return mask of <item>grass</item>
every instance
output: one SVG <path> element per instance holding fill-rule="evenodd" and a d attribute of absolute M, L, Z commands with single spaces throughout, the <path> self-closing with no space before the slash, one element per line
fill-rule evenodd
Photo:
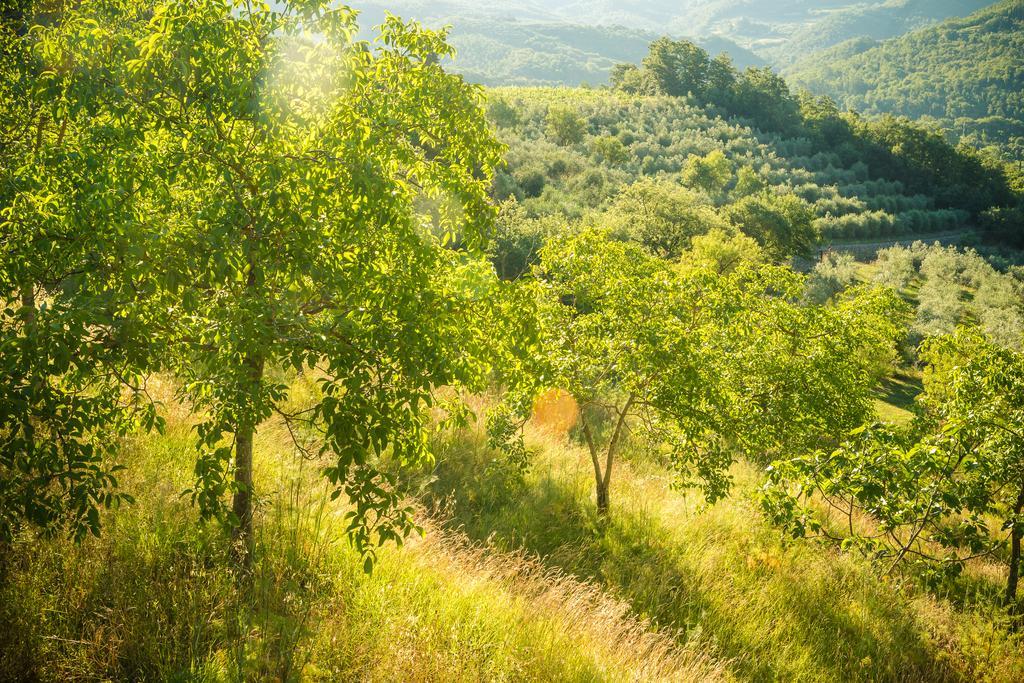
<path fill-rule="evenodd" d="M 582 449 L 553 434 L 531 430 L 532 468 L 524 474 L 488 447 L 479 427 L 435 440 L 438 466 L 423 475 L 425 536 L 383 551 L 373 575 L 366 575 L 342 534 L 344 505 L 329 502 L 315 465 L 295 457 L 285 426 L 271 422 L 257 439 L 258 533 L 254 572 L 248 581 L 234 576 L 222 528 L 201 521 L 181 491 L 191 485 L 191 434 L 187 414 L 171 409 L 167 434 L 127 441 L 122 452 L 129 468 L 123 482 L 138 504 L 105 513 L 104 536 L 77 546 L 60 539 L 22 538 L 12 547 L 0 585 L 0 680 L 618 681 L 771 680 L 818 681 L 1015 681 L 1024 679 L 1022 640 L 1008 631 L 987 597 L 1002 577 L 972 575 L 974 598 L 964 588 L 951 599 L 880 580 L 866 563 L 807 542 L 787 542 L 761 520 L 751 496 L 760 476 L 748 466 L 736 466 L 734 497 L 706 509 L 695 496 L 672 489 L 668 471 L 636 449 L 616 468 L 610 521 L 596 518 L 589 460 Z"/>
<path fill-rule="evenodd" d="M 914 418 L 915 399 L 923 390 L 923 381 L 921 371 L 913 369 L 903 369 L 882 381 L 876 393 L 875 406 L 879 419 L 899 425 L 906 424 Z"/>
<path fill-rule="evenodd" d="M 22 538 L 12 547 L 0 586 L 0 680 L 224 680 L 511 681 L 728 680 L 726 667 L 695 647 L 684 646 L 635 615 L 624 601 L 517 553 L 486 552 L 458 534 L 428 526 L 425 536 L 399 548 L 386 548 L 371 576 L 342 535 L 344 506 L 330 504 L 315 467 L 294 457 L 284 426 L 273 424 L 259 433 L 256 456 L 260 498 L 256 559 L 250 580 L 234 577 L 224 531 L 214 523 L 202 523 L 181 491 L 189 486 L 192 436 L 186 416 L 171 412 L 168 433 L 124 443 L 124 461 L 130 466 L 121 484 L 137 497 L 137 504 L 104 514 L 104 535 L 77 546 L 61 539 Z"/>
<path fill-rule="evenodd" d="M 640 460 L 620 465 L 613 485 L 612 518 L 604 524 L 595 517 L 589 460 L 580 448 L 534 434 L 535 462 L 528 476 L 507 475 L 480 436 L 464 435 L 448 445 L 446 458 L 434 472 L 437 501 L 457 501 L 448 510 L 450 525 L 503 551 L 521 549 L 582 580 L 596 582 L 631 604 L 635 612 L 674 632 L 679 643 L 710 642 L 738 680 L 1015 681 L 1024 678 L 1024 658 L 1019 637 L 1008 630 L 991 598 L 998 590 L 979 590 L 985 600 L 966 603 L 933 596 L 912 586 L 881 581 L 866 563 L 807 542 L 787 542 L 763 522 L 749 496 L 760 480 L 750 466 L 735 467 L 736 486 L 733 498 L 706 509 L 696 497 L 672 490 L 667 473 L 656 464 Z"/>

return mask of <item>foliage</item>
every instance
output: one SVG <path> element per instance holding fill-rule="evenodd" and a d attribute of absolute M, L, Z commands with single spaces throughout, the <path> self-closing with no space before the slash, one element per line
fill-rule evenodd
<path fill-rule="evenodd" d="M 516 109 L 517 126 L 499 130 L 508 147 L 507 168 L 498 173 L 492 195 L 499 200 L 516 197 L 529 217 L 558 213 L 573 219 L 605 212 L 625 186 L 659 175 L 707 194 L 716 206 L 725 207 L 743 198 L 764 193 L 794 194 L 812 205 L 816 229 L 826 241 L 850 239 L 869 240 L 921 234 L 966 232 L 982 210 L 1015 203 L 1004 168 L 993 168 L 985 158 L 965 148 L 954 149 L 938 135 L 911 123 L 894 120 L 867 121 L 838 111 L 832 103 L 813 98 L 800 98 L 802 123 L 789 133 L 762 133 L 743 126 L 742 119 L 725 120 L 714 106 L 697 107 L 686 98 L 626 94 L 622 91 L 507 89 L 491 94 Z M 589 136 L 569 146 L 548 127 L 549 112 L 569 109 L 582 121 Z M 1014 228 L 990 234 L 1004 241 Z"/>
<path fill-rule="evenodd" d="M 1005 600 L 1015 602 L 1024 528 L 1024 436 L 1019 431 L 1024 364 L 1019 353 L 997 347 L 974 329 L 960 328 L 955 333 L 926 341 L 921 354 L 927 365 L 922 403 L 926 415 L 909 436 L 885 427 L 866 427 L 852 432 L 848 442 L 831 454 L 820 453 L 777 465 L 765 498 L 766 510 L 795 534 L 818 533 L 887 563 L 889 572 L 905 561 L 919 566 L 936 579 L 959 575 L 967 558 L 999 551 L 1010 541 L 1009 574 Z M 843 519 L 831 526 L 798 501 L 820 494 Z M 857 521 L 864 514 L 873 523 L 867 529 Z M 999 519 L 1000 529 L 989 529 L 991 518 Z"/>
<path fill-rule="evenodd" d="M 892 372 L 908 318 L 907 308 L 893 291 L 875 287 L 853 287 L 824 306 L 806 303 L 807 280 L 786 269 L 774 268 L 740 274 L 747 296 L 723 339 L 720 381 L 729 391 L 733 444 L 754 462 L 767 462 L 776 457 L 796 456 L 836 442 L 838 436 L 870 419 L 873 413 L 873 392 L 879 380 Z"/>
<path fill-rule="evenodd" d="M 41 174 L 37 149 L 28 158 L 36 165 L 12 167 L 51 186 L 20 188 L 4 215 L 24 236 L 5 244 L 5 259 L 46 269 L 49 278 L 30 283 L 57 298 L 53 331 L 71 330 L 54 350 L 55 395 L 74 398 L 69 415 L 44 396 L 28 396 L 13 417 L 25 423 L 57 416 L 78 443 L 96 437 L 95 428 L 112 420 L 114 389 L 91 390 L 94 364 L 100 364 L 99 380 L 119 373 L 118 354 L 138 354 L 181 378 L 181 393 L 203 418 L 196 428 L 199 449 L 193 497 L 205 515 L 222 515 L 225 494 L 235 495 L 228 518 L 243 541 L 252 535 L 252 439 L 288 396 L 272 369 L 288 366 L 317 374 L 320 400 L 306 411 L 285 417 L 319 435 L 319 454 L 331 459 L 323 473 L 355 505 L 348 515 L 351 538 L 363 552 L 412 529 L 412 511 L 374 461 L 384 455 L 409 464 L 428 458 L 423 429 L 435 387 L 466 383 L 480 388 L 497 358 L 491 336 L 509 299 L 478 252 L 487 240 L 492 211 L 486 191 L 501 151 L 484 118 L 480 90 L 443 71 L 436 57 L 452 54 L 444 35 L 390 18 L 373 44 L 355 40 L 355 14 L 348 8 L 299 1 L 275 9 L 211 0 L 195 3 L 174 0 L 141 14 L 129 3 L 87 3 L 69 10 L 61 23 L 35 29 L 24 40 L 50 63 L 83 65 L 38 75 L 39 102 L 51 102 L 31 139 L 53 139 L 53 168 Z M 12 387 L 19 392 L 51 360 L 44 354 L 26 354 L 26 313 L 8 307 L 4 326 L 17 340 L 3 351 L 22 377 Z M 94 447 L 66 452 L 99 481 L 82 480 L 91 505 L 113 502 Z M 54 207 L 82 207 L 45 225 L 16 210 L 45 202 Z M 6 297 L 32 274 L 4 267 Z M 44 475 L 61 451 L 50 450 L 27 461 Z M 52 252 L 39 233 L 64 250 Z M 85 362 L 68 365 L 79 350 Z"/>
<path fill-rule="evenodd" d="M 848 252 L 830 252 L 825 253 L 820 260 L 814 267 L 808 279 L 805 295 L 808 301 L 819 304 L 824 303 L 849 287 L 856 279 L 856 265 L 852 254 Z"/>
<path fill-rule="evenodd" d="M 996 268 L 997 259 L 984 257 L 973 249 L 961 250 L 936 244 L 929 247 L 920 241 L 908 247 L 896 246 L 880 251 L 876 260 L 874 279 L 883 284 L 899 289 L 916 300 L 916 319 L 912 328 L 920 337 L 952 332 L 957 325 L 969 322 L 979 325 L 986 335 L 999 345 L 1019 350 L 1024 342 L 1024 283 L 1011 271 L 1005 272 Z"/>
<path fill-rule="evenodd" d="M 787 448 L 799 452 L 863 421 L 871 414 L 871 392 L 879 375 L 892 367 L 904 309 L 891 291 L 859 289 L 829 308 L 800 305 L 803 278 L 785 267 L 751 267 L 759 261 L 751 245 L 716 237 L 701 240 L 701 252 L 675 267 L 605 233 L 587 230 L 551 241 L 544 248 L 538 274 L 546 293 L 541 309 L 543 361 L 538 371 L 545 385 L 569 391 L 581 408 L 581 429 L 595 469 L 599 510 L 607 513 L 609 480 L 626 432 L 663 451 L 684 485 L 699 485 L 710 501 L 722 497 L 728 489 L 727 469 L 737 451 L 758 459 Z M 743 261 L 712 269 L 705 266 L 712 239 Z M 614 424 L 606 434 L 596 430 L 595 416 L 603 411 Z"/>

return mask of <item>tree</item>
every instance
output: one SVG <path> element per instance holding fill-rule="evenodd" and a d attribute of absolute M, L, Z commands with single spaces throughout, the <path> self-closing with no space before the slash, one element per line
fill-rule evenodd
<path fill-rule="evenodd" d="M 613 166 L 624 164 L 630 157 L 629 151 L 623 144 L 619 138 L 605 135 L 593 138 L 591 143 L 591 147 L 594 155 L 598 160 Z"/>
<path fill-rule="evenodd" d="M 0 30 L 0 245 L 0 543 L 10 540 L 26 523 L 50 533 L 66 532 L 77 539 L 100 532 L 100 509 L 131 499 L 117 489 L 115 458 L 119 438 L 140 424 L 149 428 L 160 425 L 139 374 L 147 365 L 144 334 L 124 310 L 140 294 L 136 288 L 140 271 L 132 221 L 140 208 L 135 191 L 141 184 L 132 180 L 143 169 L 127 150 L 140 141 L 114 123 L 124 104 L 121 94 L 103 87 L 104 65 L 116 61 L 133 22 L 119 22 L 117 3 L 106 3 L 60 16 L 51 28 L 30 31 L 32 10 L 25 2 L 20 13 L 5 14 Z"/>
<path fill-rule="evenodd" d="M 879 379 L 891 373 L 898 358 L 899 346 L 905 336 L 910 310 L 894 291 L 879 287 L 854 287 L 820 306 L 806 301 L 808 278 L 783 267 L 767 267 L 734 275 L 743 278 L 745 292 L 760 292 L 760 296 L 745 296 L 743 309 L 735 317 L 720 351 L 730 361 L 722 366 L 722 383 L 728 387 L 736 445 L 750 460 L 766 464 L 781 456 L 811 452 L 838 443 L 838 438 L 873 417 L 875 392 Z"/>
<path fill-rule="evenodd" d="M 724 495 L 728 482 L 724 472 L 730 460 L 719 435 L 722 399 L 715 376 L 716 350 L 702 338 L 720 311 L 714 294 L 701 294 L 702 285 L 713 287 L 717 279 L 695 275 L 687 279 L 677 278 L 667 262 L 646 254 L 638 246 L 613 240 L 606 232 L 590 230 L 550 241 L 545 247 L 537 274 L 544 292 L 540 308 L 543 369 L 539 371 L 548 385 L 570 392 L 581 408 L 581 429 L 594 466 L 598 514 L 607 515 L 610 508 L 610 484 L 618 452 L 629 430 L 643 430 L 654 443 L 670 444 L 671 457 L 682 478 L 699 480 L 711 499 Z M 613 423 L 608 430 L 599 430 L 598 413 L 604 411 Z"/>
<path fill-rule="evenodd" d="M 691 248 L 686 256 L 687 260 L 702 267 L 709 267 L 721 274 L 729 274 L 741 267 L 756 267 L 764 264 L 765 258 L 762 250 L 753 239 L 741 233 L 732 234 L 724 230 L 716 228 L 703 235 L 696 236 L 691 241 Z"/>
<path fill-rule="evenodd" d="M 692 238 L 714 229 L 727 230 L 730 226 L 717 212 L 706 196 L 668 180 L 642 179 L 627 187 L 615 200 L 607 215 L 609 225 L 617 232 L 640 243 L 656 255 L 667 258 L 677 258 L 690 244 Z"/>
<path fill-rule="evenodd" d="M 564 107 L 551 107 L 547 116 L 547 135 L 555 140 L 557 144 L 565 146 L 582 143 L 586 130 L 586 123 L 571 109 Z"/>
<path fill-rule="evenodd" d="M 756 239 L 773 260 L 782 260 L 794 256 L 809 256 L 812 247 L 820 239 L 814 224 L 814 214 L 809 205 L 794 194 L 776 194 L 766 191 L 761 193 L 743 197 L 727 208 L 731 220 L 746 234 Z"/>
<path fill-rule="evenodd" d="M 697 188 L 712 198 L 720 198 L 733 176 L 732 165 L 721 150 L 715 150 L 704 156 L 690 155 L 682 172 L 682 181 L 685 186 Z"/>
<path fill-rule="evenodd" d="M 643 60 L 643 69 L 661 94 L 679 97 L 692 94 L 701 102 L 706 93 L 711 65 L 711 61 L 706 51 L 689 41 L 675 41 L 663 36 L 650 45 L 648 54 Z"/>
<path fill-rule="evenodd" d="M 787 268 L 759 265 L 742 240 L 735 246 L 747 256 L 729 269 L 711 268 L 698 254 L 686 254 L 677 265 L 646 254 L 635 245 L 615 241 L 608 233 L 589 230 L 552 240 L 544 247 L 537 273 L 543 293 L 540 311 L 543 361 L 538 372 L 547 388 L 567 390 L 579 403 L 581 431 L 593 463 L 599 514 L 608 514 L 611 476 L 618 453 L 629 434 L 665 451 L 683 486 L 699 486 L 710 501 L 726 495 L 730 483 L 728 469 L 736 455 L 763 461 L 773 453 L 815 448 L 841 430 L 859 424 L 871 411 L 876 365 L 880 358 L 891 363 L 901 328 L 902 301 L 889 290 L 865 288 L 830 306 L 808 307 L 800 303 L 805 278 Z"/>
<path fill-rule="evenodd" d="M 921 350 L 926 364 L 922 419 L 906 435 L 884 426 L 861 427 L 835 452 L 779 463 L 765 499 L 766 510 L 795 535 L 818 534 L 847 546 L 857 548 L 884 562 L 888 572 L 908 562 L 922 570 L 928 578 L 940 579 L 958 575 L 969 558 L 1009 550 L 1005 603 L 1016 604 L 1021 564 L 1021 543 L 1024 536 L 1024 435 L 1019 428 L 1024 416 L 1024 360 L 1019 353 L 998 347 L 973 328 L 960 328 L 952 334 L 927 340 Z M 809 503 L 818 494 L 844 515 L 840 526 L 816 513 Z M 988 526 L 992 517 L 1001 520 L 1001 536 Z M 874 522 L 866 527 L 853 522 L 861 514 Z"/>
<path fill-rule="evenodd" d="M 231 490 L 235 535 L 245 546 L 251 537 L 253 506 L 253 439 L 260 425 L 273 415 L 302 420 L 322 436 L 321 454 L 333 458 L 325 476 L 352 501 L 349 532 L 360 551 L 409 531 L 413 522 L 392 482 L 374 462 L 385 454 L 402 465 L 425 459 L 424 412 L 435 386 L 480 382 L 487 372 L 486 314 L 501 297 L 492 273 L 480 259 L 444 246 L 458 238 L 472 249 L 482 248 L 492 213 L 486 190 L 502 150 L 487 128 L 481 90 L 443 71 L 438 58 L 452 55 L 444 35 L 388 17 L 374 46 L 355 41 L 355 12 L 318 2 L 294 2 L 278 12 L 257 5 L 238 10 L 216 0 L 197 3 L 177 0 L 159 8 L 127 69 L 139 100 L 151 102 L 134 121 L 152 139 L 151 164 L 171 191 L 153 198 L 173 227 L 153 248 L 154 306 L 175 323 L 161 328 L 170 341 L 169 365 L 183 380 L 183 392 L 203 412 L 195 498 L 204 513 L 219 513 L 223 492 Z M 320 388 L 318 400 L 303 416 L 285 415 L 279 409 L 288 389 L 266 373 L 274 365 L 317 370 Z M 434 203 L 435 226 L 415 207 L 422 198 Z M 319 41 L 306 40 L 307 31 L 324 37 Z"/>
<path fill-rule="evenodd" d="M 502 97 L 492 97 L 489 101 L 487 109 L 488 118 L 492 121 L 500 128 L 513 128 L 519 124 L 519 114 L 515 107 Z"/>
<path fill-rule="evenodd" d="M 751 67 L 747 69 L 737 81 L 731 111 L 735 114 L 751 119 L 762 129 L 780 132 L 791 132 L 797 130 L 802 122 L 799 103 L 791 93 L 785 80 L 768 67 L 756 68 Z"/>
<path fill-rule="evenodd" d="M 110 173 L 109 197 L 93 195 L 68 206 L 105 209 L 73 218 L 99 226 L 83 249 L 90 258 L 138 266 L 108 278 L 134 296 L 102 291 L 107 307 L 143 334 L 152 363 L 177 375 L 182 397 L 197 409 L 199 451 L 193 497 L 204 515 L 225 515 L 245 559 L 249 557 L 254 502 L 253 449 L 258 428 L 273 415 L 319 434 L 319 455 L 329 459 L 324 475 L 351 500 L 348 532 L 363 553 L 412 529 L 411 511 L 377 461 L 385 455 L 402 465 L 427 458 L 424 428 L 435 387 L 483 383 L 496 356 L 489 335 L 501 318 L 508 286 L 500 285 L 481 253 L 494 212 L 486 193 L 502 150 L 487 128 L 482 90 L 444 72 L 438 59 L 452 54 L 444 35 L 388 17 L 375 44 L 355 41 L 355 12 L 313 0 L 295 0 L 275 8 L 215 0 L 171 0 L 143 13 L 129 2 L 82 4 L 56 30 L 38 30 L 52 64 L 79 63 L 98 90 L 84 99 L 109 103 L 110 116 L 92 120 L 95 134 L 111 149 L 92 149 L 82 162 L 94 174 Z M 312 406 L 298 416 L 281 411 L 288 389 L 271 370 L 282 367 L 315 372 L 320 389 Z M 93 331 L 95 315 L 90 291 L 75 292 L 69 309 L 92 318 L 72 329 Z M 117 367 L 103 359 L 105 373 Z"/>
<path fill-rule="evenodd" d="M 612 88 L 631 94 L 648 95 L 657 93 L 657 86 L 649 76 L 648 71 L 640 69 L 636 64 L 621 63 L 615 65 L 610 71 L 610 83 Z"/>

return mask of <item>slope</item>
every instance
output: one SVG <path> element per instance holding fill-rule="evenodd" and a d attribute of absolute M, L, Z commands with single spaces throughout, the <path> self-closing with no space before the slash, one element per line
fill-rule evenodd
<path fill-rule="evenodd" d="M 276 423 L 257 437 L 257 462 L 265 488 L 260 491 L 257 554 L 249 577 L 237 576 L 220 526 L 202 523 L 182 492 L 191 484 L 194 438 L 187 410 L 176 408 L 168 383 L 150 382 L 155 395 L 169 400 L 167 433 L 128 440 L 120 457 L 129 465 L 121 484 L 136 497 L 136 504 L 104 513 L 104 535 L 77 546 L 68 541 L 22 538 L 5 554 L 0 589 L 0 680 L 244 680 L 503 681 L 728 680 L 724 666 L 693 646 L 682 646 L 631 613 L 628 605 L 596 588 L 518 554 L 483 551 L 458 534 L 428 527 L 424 538 L 384 550 L 372 575 L 364 574 L 360 560 L 344 540 L 344 505 L 331 503 L 316 466 L 297 457 L 286 426 Z M 309 385 L 300 379 L 292 388 L 298 398 Z"/>
<path fill-rule="evenodd" d="M 842 105 L 869 114 L 891 113 L 916 118 L 931 118 L 978 141 L 1007 143 L 1024 135 L 1024 1 L 1006 0 L 963 19 L 955 19 L 882 43 L 864 39 L 848 42 L 799 61 L 784 72 L 793 83 L 832 97 Z"/>

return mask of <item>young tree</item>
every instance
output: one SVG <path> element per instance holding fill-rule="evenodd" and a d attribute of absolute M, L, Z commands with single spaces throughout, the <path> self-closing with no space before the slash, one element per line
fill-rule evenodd
<path fill-rule="evenodd" d="M 921 421 L 908 435 L 883 426 L 864 427 L 854 432 L 840 449 L 778 464 L 764 502 L 769 513 L 798 537 L 812 532 L 862 550 L 883 561 L 890 572 L 908 561 L 937 579 L 958 575 L 967 559 L 1008 549 L 1008 573 L 1004 599 L 1008 605 L 1016 604 L 1021 564 L 1021 544 L 1024 537 L 1024 430 L 1024 360 L 1020 354 L 997 346 L 975 329 L 960 328 L 954 334 L 927 340 L 921 349 L 926 368 Z M 844 517 L 841 525 L 818 514 L 808 503 L 817 494 Z M 875 522 L 868 529 L 854 522 L 863 513 Z M 1001 520 L 1001 534 L 988 526 L 993 517 Z"/>
<path fill-rule="evenodd" d="M 726 187 L 732 179 L 733 175 L 732 165 L 721 150 L 715 150 L 704 156 L 690 155 L 682 172 L 682 181 L 685 186 L 697 188 L 712 198 L 717 200 L 721 198 Z"/>
<path fill-rule="evenodd" d="M 489 177 L 501 154 L 482 113 L 482 91 L 443 71 L 437 57 L 452 54 L 444 36 L 389 17 L 375 46 L 353 41 L 355 13 L 318 2 L 292 2 L 280 14 L 257 6 L 238 9 L 210 0 L 204 3 L 172 2 L 158 13 L 131 72 L 152 105 L 145 118 L 154 128 L 156 163 L 173 189 L 164 207 L 176 227 L 160 245 L 161 302 L 172 311 L 173 366 L 185 379 L 184 390 L 209 416 L 198 430 L 204 449 L 197 466 L 197 499 L 204 511 L 215 511 L 228 482 L 228 459 L 234 457 L 232 490 L 236 535 L 246 541 L 252 533 L 252 442 L 259 425 L 275 412 L 287 390 L 265 374 L 272 363 L 318 369 L 322 396 L 307 417 L 323 436 L 323 452 L 334 459 L 324 473 L 352 502 L 350 533 L 361 551 L 405 532 L 411 527 L 411 515 L 373 459 L 387 452 L 400 464 L 427 458 L 422 427 L 434 387 L 477 381 L 486 373 L 487 341 L 484 312 L 498 292 L 481 261 L 444 246 L 458 233 L 469 247 L 481 248 L 492 213 L 487 196 Z M 443 209 L 436 232 L 414 208 L 419 197 L 439 202 Z M 320 33 L 321 41 L 305 40 L 305 32 Z"/>
<path fill-rule="evenodd" d="M 571 393 L 581 407 L 581 430 L 593 461 L 599 513 L 608 514 L 611 473 L 625 436 L 634 431 L 655 447 L 665 447 L 683 485 L 699 485 L 710 501 L 725 495 L 729 485 L 728 468 L 736 454 L 763 460 L 778 451 L 815 448 L 836 432 L 858 425 L 871 410 L 871 391 L 878 376 L 872 371 L 880 358 L 892 362 L 899 330 L 901 302 L 891 291 L 876 289 L 858 291 L 829 307 L 801 306 L 804 278 L 786 268 L 759 265 L 748 244 L 728 245 L 742 261 L 719 269 L 699 255 L 686 254 L 678 265 L 646 254 L 634 245 L 614 241 L 607 233 L 590 230 L 551 241 L 544 249 L 537 273 L 545 293 L 540 309 L 545 383 Z M 602 412 L 611 418 L 612 426 L 603 432 L 594 415 Z"/>
<path fill-rule="evenodd" d="M 609 491 L 616 457 L 628 430 L 640 429 L 654 437 L 653 442 L 670 444 L 673 461 L 683 478 L 698 477 L 711 500 L 724 494 L 728 484 L 724 473 L 730 459 L 719 436 L 723 412 L 715 374 L 718 355 L 706 339 L 708 325 L 717 325 L 721 302 L 716 300 L 715 278 L 697 275 L 681 280 L 667 262 L 649 255 L 636 245 L 614 241 L 607 233 L 591 230 L 549 242 L 545 247 L 537 274 L 545 294 L 540 308 L 544 367 L 541 373 L 548 384 L 572 393 L 581 409 L 581 427 L 594 467 L 598 513 L 605 516 L 610 509 Z M 600 434 L 593 411 L 607 411 L 613 424 L 607 437 Z"/>

